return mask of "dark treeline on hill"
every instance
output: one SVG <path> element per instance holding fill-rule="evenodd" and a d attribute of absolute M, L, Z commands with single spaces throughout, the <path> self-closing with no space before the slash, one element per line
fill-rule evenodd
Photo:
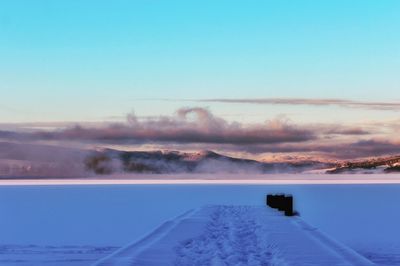
<path fill-rule="evenodd" d="M 97 174 L 108 174 L 120 172 L 133 173 L 150 173 L 154 174 L 177 173 L 299 173 L 307 170 L 328 168 L 333 166 L 325 163 L 313 161 L 291 162 L 270 163 L 253 160 L 236 158 L 222 155 L 211 151 L 206 151 L 195 153 L 191 153 L 172 151 L 167 152 L 159 151 L 120 151 L 108 149 L 91 153 L 85 160 L 85 165 L 87 169 Z"/>
<path fill-rule="evenodd" d="M 400 172 L 400 156 L 391 156 L 389 157 L 385 157 L 377 158 L 362 160 L 354 161 L 350 161 L 338 164 L 335 168 L 327 171 L 327 173 L 331 174 L 346 173 L 350 173 L 355 172 L 358 170 L 364 170 L 375 171 L 380 169 L 384 172 L 388 173 L 395 172 Z"/>

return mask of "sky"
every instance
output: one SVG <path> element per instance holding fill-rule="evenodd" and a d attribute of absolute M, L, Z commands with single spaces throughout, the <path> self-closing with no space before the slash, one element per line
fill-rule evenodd
<path fill-rule="evenodd" d="M 169 121 L 168 127 L 177 122 L 186 130 L 194 125 L 208 134 L 222 132 L 230 139 L 235 132 L 237 139 L 247 136 L 271 135 L 271 128 L 281 137 L 276 131 L 289 128 L 295 135 L 302 131 L 304 139 L 298 142 L 317 141 L 321 145 L 333 138 L 341 143 L 375 142 L 397 144 L 396 131 L 399 127 L 400 92 L 400 2 L 395 0 L 259 1 L 65 1 L 30 1 L 17 0 L 0 2 L 0 130 L 15 130 L 27 125 L 32 128 L 56 128 L 66 122 L 81 123 L 84 131 L 95 123 L 118 122 L 125 123 L 124 140 L 128 131 L 139 125 L 152 133 L 153 138 L 141 137 L 147 146 L 167 137 L 154 137 L 165 125 L 165 118 Z M 88 138 L 105 130 L 109 131 L 110 125 L 96 125 L 100 130 L 81 133 Z M 327 132 L 336 128 L 361 134 L 334 134 Z M 203 124 L 223 120 L 223 126 L 207 128 Z M 183 148 L 177 138 L 170 137 L 174 147 Z M 140 120 L 135 124 L 126 121 L 127 114 Z M 137 132 L 130 138 L 137 142 Z M 282 141 L 275 145 L 287 145 L 287 141 Z M 238 127 L 244 131 L 237 137 Z M 187 114 L 182 116 L 182 110 L 190 110 Z M 215 140 L 206 144 L 220 144 Z"/>

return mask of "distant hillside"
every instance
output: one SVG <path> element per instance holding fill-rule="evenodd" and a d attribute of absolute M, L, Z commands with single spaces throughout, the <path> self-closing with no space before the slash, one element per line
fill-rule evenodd
<path fill-rule="evenodd" d="M 353 161 L 344 162 L 339 164 L 333 169 L 326 171 L 330 174 L 349 173 L 357 173 L 361 172 L 368 173 L 375 173 L 380 172 L 387 173 L 396 172 L 400 172 L 400 156 L 392 156 L 388 157 L 383 157 L 363 160 Z"/>
<path fill-rule="evenodd" d="M 61 146 L 27 143 L 1 142 L 0 140 L 0 178 L 29 178 L 62 177 L 72 177 L 85 176 L 86 171 L 82 162 L 87 155 L 87 151 L 73 148 L 67 148 Z"/>
<path fill-rule="evenodd" d="M 236 158 L 223 155 L 210 151 L 204 151 L 195 153 L 191 153 L 174 151 L 120 151 L 108 149 L 102 151 L 98 151 L 91 154 L 85 159 L 85 165 L 87 169 L 97 174 L 109 174 L 117 172 L 144 173 L 162 174 L 167 173 L 298 173 L 309 170 L 328 168 L 330 166 L 325 163 L 313 161 L 307 161 L 291 163 L 269 163 L 253 160 Z"/>

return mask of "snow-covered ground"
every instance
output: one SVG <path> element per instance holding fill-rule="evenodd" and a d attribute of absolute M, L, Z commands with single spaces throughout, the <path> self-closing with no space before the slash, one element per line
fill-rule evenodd
<path fill-rule="evenodd" d="M 95 266 L 132 266 L 136 265 L 145 266 L 166 265 L 184 266 L 191 265 L 196 266 L 211 265 L 215 266 L 224 265 L 246 266 L 279 265 L 315 265 L 366 266 L 375 264 L 349 248 L 331 239 L 306 223 L 300 217 L 286 217 L 280 212 L 264 206 L 237 206 L 209 205 L 186 213 L 170 221 L 166 222 L 146 237 L 121 249 L 99 261 Z"/>
<path fill-rule="evenodd" d="M 188 210 L 209 204 L 230 205 L 263 205 L 266 193 L 286 192 L 294 195 L 296 208 L 300 213 L 303 220 L 335 239 L 358 251 L 383 265 L 399 265 L 400 243 L 398 226 L 400 222 L 400 185 L 395 184 L 341 185 L 306 185 L 224 184 L 169 184 L 154 184 L 152 185 L 74 185 L 0 186 L 0 245 L 73 246 L 89 245 L 98 247 L 123 246 L 147 234 L 164 222 Z M 68 258 L 72 259 L 76 258 L 76 254 L 70 254 Z M 6 255 L 1 253 L 0 260 Z"/>
<path fill-rule="evenodd" d="M 55 266 L 53 265 L 62 266 L 81 266 L 93 264 L 98 260 L 116 250 L 118 248 L 104 246 L 100 247 L 94 246 L 73 246 L 69 245 L 65 246 L 53 246 L 49 245 L 45 246 L 29 245 L 0 245 L 0 265 L 5 266 L 23 266 L 42 265 Z"/>

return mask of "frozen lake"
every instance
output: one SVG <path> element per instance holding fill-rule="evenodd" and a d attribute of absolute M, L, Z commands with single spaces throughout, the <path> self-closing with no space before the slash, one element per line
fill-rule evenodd
<path fill-rule="evenodd" d="M 164 221 L 188 210 L 208 204 L 243 205 L 263 205 L 266 193 L 292 193 L 295 199 L 295 206 L 304 220 L 334 238 L 363 253 L 367 256 L 373 256 L 384 261 L 391 260 L 391 265 L 396 265 L 400 248 L 399 230 L 400 218 L 400 184 L 391 184 L 341 185 L 337 184 L 325 185 L 245 185 L 239 184 L 199 185 L 176 184 L 172 185 L 91 185 L 29 186 L 0 186 L 0 245 L 79 246 L 112 247 L 125 245 L 146 234 Z"/>

